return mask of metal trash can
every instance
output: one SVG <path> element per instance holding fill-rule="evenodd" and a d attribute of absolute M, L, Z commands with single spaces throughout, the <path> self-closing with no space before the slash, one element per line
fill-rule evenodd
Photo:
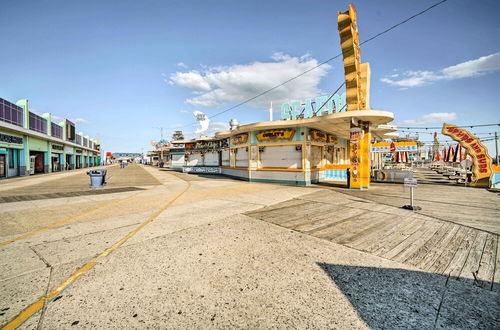
<path fill-rule="evenodd" d="M 103 169 L 94 169 L 96 170 L 91 170 L 86 173 L 90 176 L 90 187 L 93 188 L 103 187 L 106 183 L 105 181 L 105 177 L 107 172 L 107 170 Z"/>

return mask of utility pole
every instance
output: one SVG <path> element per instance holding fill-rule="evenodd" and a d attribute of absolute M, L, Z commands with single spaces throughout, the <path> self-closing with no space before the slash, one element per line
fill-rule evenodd
<path fill-rule="evenodd" d="M 498 142 L 498 132 L 493 133 L 495 134 L 495 142 L 496 158 L 496 165 L 500 165 L 499 160 L 500 162 L 498 150 L 499 149 Z"/>
<path fill-rule="evenodd" d="M 163 141 L 163 129 L 165 128 L 161 127 L 152 127 L 160 130 L 160 141 Z M 163 160 L 163 150 L 164 149 L 160 149 L 160 158 L 162 162 Z M 161 146 L 159 147 L 161 148 Z"/>

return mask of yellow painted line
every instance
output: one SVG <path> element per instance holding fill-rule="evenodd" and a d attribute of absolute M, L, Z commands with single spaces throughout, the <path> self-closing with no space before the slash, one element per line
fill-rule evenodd
<path fill-rule="evenodd" d="M 55 298 L 78 279 L 78 278 L 98 264 L 98 260 L 104 258 L 115 250 L 156 218 L 182 196 L 191 186 L 191 182 L 187 182 L 188 184 L 186 188 L 173 199 L 157 211 L 144 222 L 109 248 L 97 256 L 82 267 L 77 270 L 69 277 L 65 280 L 55 289 L 48 294 L 47 297 L 42 297 L 25 309 L 13 319 L 3 326 L 1 330 L 11 329 L 15 329 L 21 325 L 34 314 L 41 310 L 47 302 L 49 302 Z"/>
<path fill-rule="evenodd" d="M 61 221 L 40 229 L 27 233 L 6 241 L 0 243 L 0 247 L 7 245 L 21 239 L 35 235 L 50 229 L 55 228 L 77 219 L 93 213 L 110 206 L 124 201 L 150 190 L 148 189 L 119 200 L 115 200 L 100 206 L 96 208 L 78 215 L 71 217 Z"/>

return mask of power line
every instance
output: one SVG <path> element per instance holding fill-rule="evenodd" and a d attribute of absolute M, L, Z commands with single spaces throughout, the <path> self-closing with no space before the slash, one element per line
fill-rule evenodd
<path fill-rule="evenodd" d="M 497 124 L 484 124 L 474 125 L 470 125 L 456 126 L 459 128 L 470 128 L 483 127 L 496 126 L 500 126 L 500 123 L 495 123 Z M 398 127 L 398 129 L 438 129 L 442 129 L 442 126 L 437 126 L 439 127 Z"/>
<path fill-rule="evenodd" d="M 306 74 L 327 63 L 341 56 L 342 52 L 336 55 L 303 72 L 285 81 L 254 96 L 224 110 L 210 116 L 206 116 L 210 119 L 225 113 L 239 107 L 256 99 L 296 79 Z M 405 23 L 425 13 L 433 8 L 438 6 L 447 1 L 448 0 L 442 0 L 421 11 L 402 21 L 375 35 L 360 43 L 362 45 L 367 43 Z M 187 127 L 196 124 L 196 123 L 179 127 Z"/>

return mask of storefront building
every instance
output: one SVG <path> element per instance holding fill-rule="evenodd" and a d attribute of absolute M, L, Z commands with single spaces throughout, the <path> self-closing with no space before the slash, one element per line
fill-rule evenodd
<path fill-rule="evenodd" d="M 20 100 L 16 104 L 0 98 L 0 178 L 4 178 L 54 172 L 96 165 L 96 158 L 99 147 L 97 142 L 87 137 L 79 140 L 75 135 L 75 124 L 66 119 L 59 123 L 52 122 L 52 118 L 50 112 L 39 115 L 29 110 L 29 100 Z M 75 154 L 79 151 L 86 157 L 81 157 L 79 167 L 76 166 Z"/>

